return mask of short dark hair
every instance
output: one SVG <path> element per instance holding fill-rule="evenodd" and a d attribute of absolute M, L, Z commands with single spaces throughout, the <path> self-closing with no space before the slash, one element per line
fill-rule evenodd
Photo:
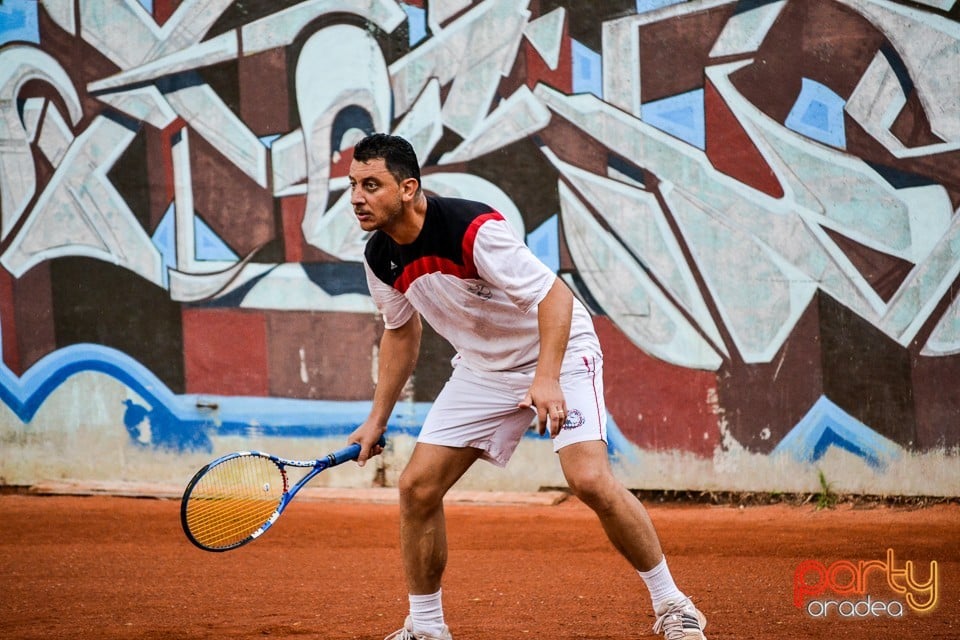
<path fill-rule="evenodd" d="M 421 180 L 419 163 L 415 152 L 411 144 L 402 137 L 379 133 L 374 133 L 363 139 L 355 145 L 353 159 L 360 162 L 368 162 L 375 159 L 383 159 L 387 169 L 398 182 L 411 178 L 416 179 L 419 187 Z"/>

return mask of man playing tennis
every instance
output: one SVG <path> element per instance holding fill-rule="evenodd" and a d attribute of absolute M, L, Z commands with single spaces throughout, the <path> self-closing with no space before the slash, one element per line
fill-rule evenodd
<path fill-rule="evenodd" d="M 441 581 L 448 555 L 442 498 L 478 458 L 504 467 L 535 416 L 540 434 L 548 429 L 565 477 L 573 493 L 596 513 L 611 542 L 639 573 L 649 589 L 657 619 L 653 630 L 672 640 L 704 640 L 705 618 L 673 581 L 653 525 L 641 503 L 614 477 L 608 460 L 600 346 L 588 312 L 560 279 L 533 255 L 500 214 L 482 202 L 427 196 L 421 188 L 419 164 L 411 144 L 398 137 L 375 133 L 356 145 L 349 175 L 354 210 L 362 230 L 372 233 L 364 250 L 368 287 L 386 325 L 379 351 L 378 379 L 370 416 L 347 440 L 361 444 L 360 464 L 382 451 L 377 443 L 418 357 L 422 317 L 454 346 L 453 373 L 429 411 L 408 464 L 399 478 L 401 548 L 411 611 L 403 627 L 386 640 L 453 640 L 443 618 Z"/>

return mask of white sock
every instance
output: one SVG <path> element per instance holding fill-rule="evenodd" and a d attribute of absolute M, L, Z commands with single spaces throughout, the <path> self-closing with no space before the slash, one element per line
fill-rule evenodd
<path fill-rule="evenodd" d="M 687 597 L 676 586 L 669 569 L 665 557 L 649 571 L 637 571 L 644 581 L 650 593 L 655 613 L 668 601 L 679 602 Z"/>
<path fill-rule="evenodd" d="M 442 597 L 442 589 L 431 595 L 409 595 L 410 613 L 414 631 L 418 633 L 425 633 L 439 637 L 443 634 L 445 628 L 441 597 Z"/>

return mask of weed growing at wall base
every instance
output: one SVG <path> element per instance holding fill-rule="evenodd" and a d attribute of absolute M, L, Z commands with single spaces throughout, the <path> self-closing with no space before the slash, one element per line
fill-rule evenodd
<path fill-rule="evenodd" d="M 818 478 L 821 490 L 817 497 L 817 509 L 821 509 L 832 508 L 836 505 L 838 498 L 833 490 L 832 483 L 828 482 L 823 471 L 818 469 Z"/>

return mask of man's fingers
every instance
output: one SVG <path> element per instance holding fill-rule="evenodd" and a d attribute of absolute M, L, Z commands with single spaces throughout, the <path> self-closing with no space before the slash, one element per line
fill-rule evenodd
<path fill-rule="evenodd" d="M 547 431 L 548 412 L 545 408 L 534 405 L 536 409 L 537 419 L 537 430 L 539 435 L 544 435 Z"/>
<path fill-rule="evenodd" d="M 562 427 L 566 420 L 566 409 L 562 406 L 552 408 L 549 412 L 550 418 L 550 431 L 551 437 L 555 437 L 559 434 Z"/>
<path fill-rule="evenodd" d="M 522 409 L 528 409 L 534 406 L 532 398 L 530 393 L 527 393 L 522 400 L 518 403 L 518 407 Z"/>
<path fill-rule="evenodd" d="M 358 466 L 363 467 L 367 461 L 371 458 L 381 454 L 384 448 L 375 442 L 373 445 L 366 445 L 361 442 L 361 451 L 357 459 Z"/>
<path fill-rule="evenodd" d="M 555 437 L 559 434 L 562 427 L 566 420 L 566 408 L 562 402 L 562 400 L 558 403 L 546 403 L 542 405 L 534 402 L 532 398 L 532 394 L 528 392 L 518 404 L 518 408 L 535 408 L 537 416 L 537 430 L 539 435 L 543 435 L 549 433 L 550 437 Z"/>

